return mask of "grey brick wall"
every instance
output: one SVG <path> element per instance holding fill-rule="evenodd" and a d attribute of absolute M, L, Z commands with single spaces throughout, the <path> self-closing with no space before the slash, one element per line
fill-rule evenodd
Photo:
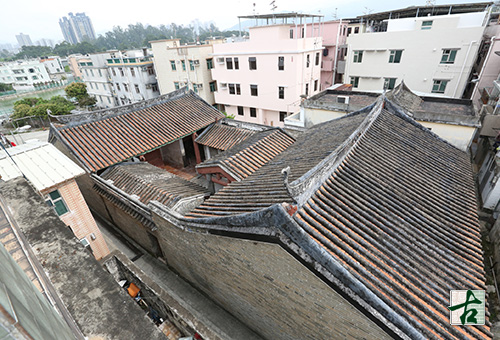
<path fill-rule="evenodd" d="M 187 280 L 263 337 L 269 339 L 347 339 L 382 339 L 389 338 L 386 333 L 356 309 L 280 246 L 276 244 L 205 234 L 194 231 L 184 231 L 173 226 L 161 217 L 154 215 L 155 222 L 159 228 L 160 243 L 168 264 Z"/>

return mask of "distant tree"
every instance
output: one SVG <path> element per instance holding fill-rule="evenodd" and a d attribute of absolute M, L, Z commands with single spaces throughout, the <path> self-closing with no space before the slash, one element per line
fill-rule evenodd
<path fill-rule="evenodd" d="M 18 52 L 15 56 L 16 59 L 31 58 L 37 58 L 51 55 L 53 52 L 52 48 L 49 46 L 22 46 L 21 51 Z"/>
<path fill-rule="evenodd" d="M 13 89 L 13 88 L 12 84 L 0 83 L 0 92 L 12 91 Z"/>
<path fill-rule="evenodd" d="M 32 116 L 47 117 L 47 110 L 50 110 L 52 115 L 63 115 L 70 114 L 71 110 L 76 109 L 73 103 L 61 96 L 55 96 L 48 100 L 45 100 L 41 98 L 34 97 L 30 98 L 25 98 L 14 103 L 14 112 L 11 118 L 15 119 L 27 117 Z"/>
<path fill-rule="evenodd" d="M 64 89 L 69 98 L 76 98 L 80 107 L 90 106 L 95 104 L 96 102 L 95 98 L 90 97 L 88 94 L 86 84 L 82 83 L 73 83 L 69 85 Z"/>

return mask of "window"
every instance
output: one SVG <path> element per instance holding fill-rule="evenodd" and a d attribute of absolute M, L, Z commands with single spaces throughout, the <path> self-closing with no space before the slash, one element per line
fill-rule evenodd
<path fill-rule="evenodd" d="M 96 90 L 97 89 L 99 89 L 98 83 L 95 83 Z"/>
<path fill-rule="evenodd" d="M 250 117 L 255 118 L 257 117 L 256 108 L 250 108 Z"/>
<path fill-rule="evenodd" d="M 457 50 L 455 49 L 444 49 L 443 52 L 440 64 L 452 64 L 454 63 L 457 52 Z"/>
<path fill-rule="evenodd" d="M 154 69 L 153 66 L 148 66 L 147 69 L 148 75 L 155 75 Z"/>
<path fill-rule="evenodd" d="M 170 60 L 171 69 L 172 71 L 176 71 L 176 64 L 175 60 Z"/>
<path fill-rule="evenodd" d="M 125 83 L 123 83 L 124 91 L 128 92 L 129 90 L 128 85 Z"/>
<path fill-rule="evenodd" d="M 355 27 L 354 30 L 354 34 L 358 34 L 359 32 L 359 27 Z"/>
<path fill-rule="evenodd" d="M 180 89 L 180 87 L 179 82 L 174 82 L 174 86 L 176 90 Z"/>
<path fill-rule="evenodd" d="M 33 80 L 37 80 L 39 78 L 36 76 L 32 76 L 32 77 Z"/>
<path fill-rule="evenodd" d="M 240 84 L 228 84 L 229 88 L 229 93 L 232 94 L 241 95 L 241 89 Z"/>
<path fill-rule="evenodd" d="M 91 88 L 92 90 L 93 88 L 93 83 L 89 83 Z"/>
<path fill-rule="evenodd" d="M 294 33 L 293 29 L 290 29 L 290 39 L 293 39 Z"/>
<path fill-rule="evenodd" d="M 307 96 L 309 93 L 309 84 L 306 84 L 305 87 L 305 95 Z"/>
<path fill-rule="evenodd" d="M 119 68 L 119 69 L 121 76 L 124 76 L 124 73 L 123 68 Z"/>
<path fill-rule="evenodd" d="M 362 62 L 363 52 L 364 51 L 354 51 L 354 57 L 353 62 L 356 63 L 360 63 Z"/>
<path fill-rule="evenodd" d="M 114 68 L 111 69 L 112 71 L 113 76 L 116 76 L 116 73 Z"/>
<path fill-rule="evenodd" d="M 229 69 L 233 69 L 233 62 L 232 58 L 226 58 L 226 67 L 229 71 Z"/>
<path fill-rule="evenodd" d="M 98 69 L 99 76 L 102 77 L 102 74 L 101 69 Z"/>
<path fill-rule="evenodd" d="M 249 57 L 249 69 L 252 70 L 257 70 L 257 66 L 256 57 Z"/>
<path fill-rule="evenodd" d="M 57 190 L 50 192 L 46 200 L 47 205 L 54 208 L 59 217 L 65 214 L 70 211 L 69 210 L 66 205 L 58 190 Z"/>
<path fill-rule="evenodd" d="M 156 83 L 154 84 L 152 84 L 152 91 L 155 92 L 159 92 L 158 84 Z"/>
<path fill-rule="evenodd" d="M 402 55 L 403 50 L 391 50 L 390 52 L 389 63 L 400 63 Z"/>
<path fill-rule="evenodd" d="M 352 31 L 352 28 L 350 27 L 348 27 L 347 34 L 348 37 L 351 33 Z"/>
<path fill-rule="evenodd" d="M 213 60 L 211 57 L 210 59 L 206 59 L 207 65 L 207 69 L 209 69 L 209 70 L 214 68 L 213 65 Z"/>
<path fill-rule="evenodd" d="M 353 88 L 358 88 L 359 84 L 359 77 L 351 77 L 350 80 L 350 85 L 351 83 Z"/>
<path fill-rule="evenodd" d="M 213 81 L 209 83 L 210 91 L 210 92 L 214 92 L 217 91 L 216 81 Z"/>
<path fill-rule="evenodd" d="M 90 71 L 92 76 L 94 76 L 94 73 L 92 69 Z"/>
<path fill-rule="evenodd" d="M 250 88 L 251 96 L 258 96 L 258 85 L 250 85 Z"/>
<path fill-rule="evenodd" d="M 244 116 L 244 108 L 242 106 L 238 106 L 237 109 L 238 115 L 243 116 Z"/>
<path fill-rule="evenodd" d="M 135 69 L 134 68 L 130 68 L 131 75 L 134 77 L 135 77 Z"/>
<path fill-rule="evenodd" d="M 384 78 L 384 87 L 382 87 L 386 90 L 391 90 L 395 88 L 396 78 Z"/>
<path fill-rule="evenodd" d="M 301 37 L 304 38 L 305 36 L 305 30 L 303 27 L 301 30 Z"/>
<path fill-rule="evenodd" d="M 195 93 L 198 93 L 198 88 L 197 84 L 193 84 L 193 89 Z"/>
<path fill-rule="evenodd" d="M 185 71 L 186 71 L 186 65 L 185 60 L 182 60 L 181 62 L 182 66 L 182 70 Z"/>
<path fill-rule="evenodd" d="M 117 90 L 120 91 L 121 90 L 120 87 L 119 83 L 116 83 Z"/>
<path fill-rule="evenodd" d="M 422 30 L 427 30 L 432 28 L 432 25 L 433 21 L 432 20 L 430 21 L 423 21 L 421 27 Z"/>
<path fill-rule="evenodd" d="M 107 97 L 107 100 L 110 105 L 111 103 L 111 101 L 110 97 Z"/>
<path fill-rule="evenodd" d="M 314 91 L 316 92 L 318 89 L 318 80 L 315 80 L 314 83 Z"/>
<path fill-rule="evenodd" d="M 33 68 L 30 68 L 28 69 L 29 73 L 34 73 L 35 72 Z"/>
<path fill-rule="evenodd" d="M 234 59 L 234 69 L 237 70 L 239 69 L 239 60 L 236 56 Z"/>
<path fill-rule="evenodd" d="M 432 93 L 444 93 L 445 91 L 446 86 L 448 82 L 448 80 L 434 80 L 432 91 Z"/>
<path fill-rule="evenodd" d="M 287 112 L 280 111 L 279 114 L 279 120 L 280 122 L 284 122 L 285 119 L 287 115 Z"/>
<path fill-rule="evenodd" d="M 195 70 L 194 64 L 193 60 L 189 60 L 190 70 L 193 71 Z"/>
<path fill-rule="evenodd" d="M 138 84 L 134 84 L 135 89 L 136 93 L 140 94 L 138 93 L 140 93 L 140 89 Z"/>
<path fill-rule="evenodd" d="M 278 70 L 282 71 L 283 69 L 284 71 L 284 56 L 279 56 L 278 59 Z"/>
<path fill-rule="evenodd" d="M 307 54 L 306 59 L 306 67 L 308 68 L 310 65 L 310 56 L 311 55 Z"/>
<path fill-rule="evenodd" d="M 279 88 L 278 86 L 278 98 L 280 99 L 284 99 L 284 96 L 285 88 L 280 86 Z"/>
<path fill-rule="evenodd" d="M 320 58 L 320 54 L 321 53 L 317 52 L 315 58 L 315 64 L 316 66 L 319 65 Z"/>

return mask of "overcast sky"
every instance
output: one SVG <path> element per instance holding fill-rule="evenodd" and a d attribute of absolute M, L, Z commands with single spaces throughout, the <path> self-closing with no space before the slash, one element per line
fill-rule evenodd
<path fill-rule="evenodd" d="M 110 30 L 115 26 L 125 27 L 129 24 L 140 23 L 153 25 L 168 24 L 173 23 L 186 25 L 197 19 L 202 23 L 213 22 L 221 29 L 226 29 L 238 24 L 237 16 L 252 14 L 255 2 L 256 14 L 266 14 L 271 12 L 270 0 L 179 0 L 148 1 L 126 0 L 114 1 L 92 0 L 77 1 L 59 0 L 44 1 L 34 0 L 3 0 L 0 16 L 0 43 L 16 43 L 15 35 L 20 33 L 29 34 L 33 42 L 42 38 L 49 38 L 57 41 L 63 38 L 58 22 L 60 17 L 67 16 L 68 12 L 85 12 L 91 19 L 97 34 L 102 34 Z M 319 12 L 330 19 L 336 11 L 338 18 L 354 17 L 368 11 L 377 12 L 417 5 L 422 6 L 426 4 L 426 0 L 384 0 L 378 1 L 366 0 L 276 0 L 277 11 L 295 11 L 314 14 Z M 479 2 L 473 0 L 465 1 L 457 0 L 453 1 L 435 0 L 436 4 Z"/>

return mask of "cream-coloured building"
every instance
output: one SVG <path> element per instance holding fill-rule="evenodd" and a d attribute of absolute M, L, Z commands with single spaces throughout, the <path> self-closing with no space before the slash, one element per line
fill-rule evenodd
<path fill-rule="evenodd" d="M 489 13 L 489 3 L 446 6 L 416 7 L 388 12 L 372 14 L 361 17 L 361 27 L 358 34 L 351 34 L 347 39 L 348 49 L 347 62 L 344 83 L 351 83 L 357 91 L 381 92 L 385 89 L 392 89 L 403 80 L 414 92 L 457 98 L 461 98 L 470 80 L 469 76 L 476 59 Z"/>
<path fill-rule="evenodd" d="M 215 82 L 212 78 L 211 70 L 214 66 L 213 51 L 213 45 L 218 44 L 223 42 L 223 40 L 209 40 L 202 44 L 180 45 L 180 39 L 170 39 L 168 40 L 159 40 L 150 42 L 152 47 L 154 58 L 154 66 L 156 71 L 159 88 L 161 95 L 166 94 L 176 90 L 182 87 L 187 86 L 191 89 L 207 102 L 213 105 L 215 104 L 214 92 L 218 89 Z"/>
<path fill-rule="evenodd" d="M 387 98 L 398 105 L 418 122 L 445 140 L 464 151 L 469 150 L 477 131 L 480 126 L 478 113 L 474 108 L 471 100 L 435 97 L 431 96 L 419 96 L 412 92 L 403 82 L 394 89 L 386 94 Z M 305 101 L 302 105 L 299 113 L 285 119 L 285 128 L 295 129 L 300 128 L 306 128 L 344 116 L 349 113 L 371 106 L 381 94 L 370 92 L 351 91 L 342 86 L 339 90 L 329 89 Z"/>

